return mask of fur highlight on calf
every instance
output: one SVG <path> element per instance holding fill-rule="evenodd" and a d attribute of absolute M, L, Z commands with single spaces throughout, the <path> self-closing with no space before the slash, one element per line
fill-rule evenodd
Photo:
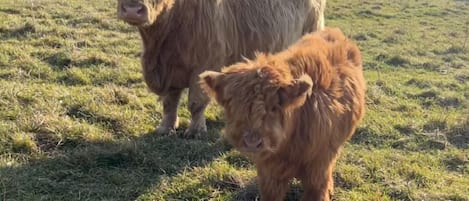
<path fill-rule="evenodd" d="M 366 85 L 363 75 L 361 54 L 357 46 L 351 41 L 337 28 L 327 28 L 323 31 L 305 35 L 287 49 L 276 54 L 257 53 L 255 59 L 242 62 L 223 68 L 221 72 L 206 71 L 200 75 L 200 83 L 203 89 L 224 108 L 226 121 L 224 137 L 239 151 L 250 158 L 256 164 L 261 200 L 266 201 L 283 200 L 288 189 L 288 185 L 292 178 L 299 178 L 304 188 L 303 201 L 329 201 L 333 188 L 332 172 L 341 147 L 354 133 L 357 125 L 365 114 L 365 95 Z"/>
<path fill-rule="evenodd" d="M 208 97 L 203 93 L 198 84 L 198 75 L 205 70 L 219 71 L 222 66 L 230 65 L 239 61 L 244 57 L 252 59 L 255 51 L 276 52 L 286 48 L 306 33 L 324 29 L 324 13 L 326 0 L 118 0 L 118 13 L 119 18 L 137 27 L 142 40 L 143 52 L 141 59 L 144 79 L 150 90 L 160 96 L 163 102 L 163 118 L 157 130 L 158 134 L 173 131 L 177 126 L 177 109 L 182 89 L 189 88 L 189 109 L 191 113 L 191 122 L 187 131 L 187 136 L 193 136 L 206 131 L 204 111 L 209 101 Z"/>

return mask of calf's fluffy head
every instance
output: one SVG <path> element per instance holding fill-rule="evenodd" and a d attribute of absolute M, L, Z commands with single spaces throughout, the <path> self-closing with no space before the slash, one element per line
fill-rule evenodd
<path fill-rule="evenodd" d="M 289 71 L 280 63 L 257 63 L 249 61 L 245 63 L 241 63 L 225 68 L 222 72 L 206 71 L 200 75 L 202 88 L 206 91 L 208 95 L 217 101 L 220 105 L 224 107 L 226 120 L 225 133 L 225 138 L 240 151 L 251 155 L 274 152 L 279 147 L 286 136 L 285 118 L 295 109 L 303 105 L 306 99 L 311 92 L 312 86 L 312 82 L 310 76 L 304 75 L 297 79 L 293 79 Z"/>

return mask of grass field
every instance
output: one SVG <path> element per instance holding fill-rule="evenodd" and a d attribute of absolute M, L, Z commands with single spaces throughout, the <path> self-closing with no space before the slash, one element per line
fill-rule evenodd
<path fill-rule="evenodd" d="M 151 133 L 161 118 L 161 105 L 156 101 L 157 97 L 148 91 L 142 79 L 139 61 L 141 46 L 137 30 L 117 20 L 115 0 L 20 0 L 16 1 L 0 0 L 0 201 L 61 200 L 67 201 L 82 200 L 255 200 L 258 194 L 255 184 L 255 171 L 251 163 L 219 139 L 223 121 L 221 109 L 212 104 L 207 111 L 209 135 L 201 139 L 184 139 L 179 136 L 157 136 Z M 367 114 L 352 140 L 345 145 L 334 174 L 336 186 L 334 200 L 396 200 L 419 201 L 440 200 L 469 201 L 469 0 L 348 0 L 330 0 L 326 14 L 326 25 L 339 27 L 359 44 L 363 54 L 367 84 Z M 181 133 L 188 123 L 189 113 L 184 100 L 179 113 L 182 121 Z M 301 195 L 301 186 L 295 180 L 287 200 L 297 200 Z"/>

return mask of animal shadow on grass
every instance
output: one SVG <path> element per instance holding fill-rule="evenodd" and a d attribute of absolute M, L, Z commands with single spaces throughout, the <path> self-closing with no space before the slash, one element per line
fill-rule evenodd
<path fill-rule="evenodd" d="M 449 142 L 456 147 L 460 149 L 469 149 L 469 118 L 467 118 L 463 123 L 459 125 L 452 129 L 450 133 L 447 136 Z"/>
<path fill-rule="evenodd" d="M 229 149 L 216 137 L 210 137 L 200 140 L 184 139 L 174 135 L 170 136 L 158 136 L 152 133 L 148 133 L 131 140 L 122 140 L 118 142 L 80 142 L 81 146 L 66 147 L 59 151 L 51 152 L 46 159 L 31 159 L 29 163 L 18 166 L 12 165 L 8 167 L 0 168 L 0 188 L 5 200 L 95 200 L 134 200 L 160 182 L 163 177 L 173 176 L 185 169 L 198 166 L 203 166 Z M 215 128 L 210 127 L 211 136 L 216 136 L 220 131 L 216 122 L 208 124 L 213 124 Z"/>
<path fill-rule="evenodd" d="M 26 38 L 28 35 L 37 33 L 37 27 L 30 23 L 27 23 L 22 26 L 23 27 L 7 29 L 3 28 L 0 28 L 0 39 L 4 40 L 11 39 L 15 38 L 22 39 Z"/>
<path fill-rule="evenodd" d="M 256 176 L 248 176 L 248 177 L 235 173 L 225 172 L 220 176 L 212 177 L 208 177 L 196 183 L 187 186 L 182 189 L 178 189 L 178 191 L 172 194 L 167 195 L 168 200 L 178 200 L 177 198 L 181 195 L 192 195 L 200 189 L 216 189 L 227 195 L 226 200 L 233 201 L 251 201 L 260 200 L 260 193 L 258 187 Z M 231 152 L 226 155 L 225 159 L 229 165 L 238 169 L 255 169 L 254 164 L 247 158 L 242 155 L 238 152 Z M 295 180 L 291 182 L 285 198 L 286 201 L 293 201 L 300 200 L 303 193 L 303 190 L 298 180 Z"/>
<path fill-rule="evenodd" d="M 260 199 L 260 194 L 258 188 L 257 181 L 256 183 L 256 178 L 252 178 L 250 181 L 245 184 L 241 183 L 236 183 L 239 185 L 232 185 L 237 182 L 230 181 L 219 181 L 214 185 L 217 187 L 224 190 L 233 192 L 233 195 L 230 201 L 251 201 Z M 294 201 L 301 200 L 304 193 L 303 188 L 301 184 L 298 180 L 293 180 L 290 184 L 289 188 L 286 194 L 285 199 L 287 201 Z M 336 174 L 334 174 L 334 189 L 350 189 L 350 187 Z M 331 200 L 335 200 L 334 191 L 331 195 Z M 230 184 L 228 185 L 219 185 L 222 184 Z"/>
<path fill-rule="evenodd" d="M 257 184 L 254 177 L 254 179 L 248 184 L 242 188 L 237 190 L 231 200 L 232 201 L 247 201 L 260 200 L 260 195 Z M 286 201 L 294 201 L 301 200 L 303 192 L 302 188 L 300 184 L 296 182 L 297 183 L 291 183 L 286 195 L 285 198 Z"/>
<path fill-rule="evenodd" d="M 257 183 L 254 177 L 246 181 L 235 176 L 231 175 L 224 175 L 223 179 L 209 180 L 204 180 L 199 183 L 193 184 L 181 189 L 176 193 L 167 195 L 168 198 L 176 197 L 180 194 L 189 195 L 195 192 L 200 189 L 206 188 L 209 186 L 214 189 L 230 194 L 228 200 L 233 201 L 253 201 L 260 200 L 260 195 Z M 286 195 L 285 200 L 288 201 L 295 201 L 300 200 L 303 193 L 302 186 L 296 182 L 291 184 L 289 190 Z"/>

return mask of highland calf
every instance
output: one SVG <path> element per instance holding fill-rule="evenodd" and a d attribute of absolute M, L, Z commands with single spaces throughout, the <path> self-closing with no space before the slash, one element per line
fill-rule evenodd
<path fill-rule="evenodd" d="M 276 54 L 257 54 L 255 59 L 229 66 L 220 72 L 206 71 L 200 75 L 202 88 L 224 108 L 226 121 L 225 136 L 230 143 L 243 154 L 252 159 L 257 169 L 261 200 L 266 201 L 284 200 L 291 178 L 299 178 L 304 188 L 303 201 L 329 201 L 333 188 L 332 171 L 339 152 L 343 144 L 353 135 L 358 122 L 363 118 L 365 107 L 365 83 L 362 70 L 361 54 L 356 45 L 346 38 L 338 28 L 327 28 L 327 30 L 306 35 L 286 50 Z"/>
<path fill-rule="evenodd" d="M 178 103 L 183 89 L 189 88 L 189 108 L 191 115 L 191 122 L 184 135 L 191 137 L 206 132 L 206 126 L 204 112 L 209 100 L 199 87 L 198 82 L 200 73 L 206 70 L 218 70 L 222 67 L 240 61 L 242 57 L 253 58 L 255 51 L 277 52 L 287 47 L 306 33 L 324 29 L 324 12 L 326 0 L 118 0 L 118 14 L 119 18 L 138 28 L 143 44 L 142 64 L 144 79 L 150 90 L 161 97 L 163 104 L 163 118 L 157 130 L 160 134 L 173 132 L 177 126 L 178 119 L 177 114 Z"/>

